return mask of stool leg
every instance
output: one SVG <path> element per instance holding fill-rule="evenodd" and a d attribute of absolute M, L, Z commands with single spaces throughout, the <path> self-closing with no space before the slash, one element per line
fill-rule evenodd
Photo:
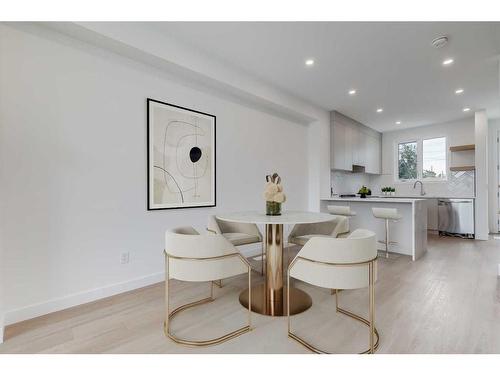
<path fill-rule="evenodd" d="M 389 221 L 387 218 L 385 221 L 385 242 L 386 258 L 389 258 L 389 251 L 388 253 L 389 247 Z"/>

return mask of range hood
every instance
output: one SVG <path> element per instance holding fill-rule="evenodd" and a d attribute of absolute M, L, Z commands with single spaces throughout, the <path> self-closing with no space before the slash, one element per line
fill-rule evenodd
<path fill-rule="evenodd" d="M 365 166 L 353 164 L 352 167 L 352 173 L 365 173 Z"/>

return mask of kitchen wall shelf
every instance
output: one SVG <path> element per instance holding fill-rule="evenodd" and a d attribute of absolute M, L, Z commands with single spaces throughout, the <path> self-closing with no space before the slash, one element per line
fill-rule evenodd
<path fill-rule="evenodd" d="M 475 144 L 468 144 L 468 145 L 450 146 L 450 150 L 451 152 L 455 152 L 466 151 L 475 150 Z"/>
<path fill-rule="evenodd" d="M 473 171 L 475 170 L 475 166 L 452 166 L 451 168 L 450 166 L 450 171 Z"/>

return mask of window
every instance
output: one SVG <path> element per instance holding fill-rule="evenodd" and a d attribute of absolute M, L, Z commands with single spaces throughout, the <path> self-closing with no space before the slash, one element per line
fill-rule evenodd
<path fill-rule="evenodd" d="M 446 138 L 442 137 L 443 138 L 436 138 L 423 140 L 422 152 L 423 162 L 422 179 L 446 179 Z"/>
<path fill-rule="evenodd" d="M 434 181 L 446 180 L 447 160 L 446 137 L 439 137 L 430 139 L 420 139 L 412 141 L 397 143 L 397 161 L 395 175 L 396 180 L 403 181 L 421 179 Z"/>
<path fill-rule="evenodd" d="M 398 179 L 401 180 L 417 179 L 417 142 L 407 142 L 405 143 L 400 143 L 398 146 Z"/>

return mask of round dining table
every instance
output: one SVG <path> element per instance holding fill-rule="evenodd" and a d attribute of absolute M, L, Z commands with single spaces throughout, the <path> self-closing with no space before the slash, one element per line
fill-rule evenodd
<path fill-rule="evenodd" d="M 285 211 L 280 215 L 272 216 L 256 211 L 239 212 L 216 215 L 219 220 L 231 222 L 261 224 L 265 225 L 264 245 L 265 249 L 265 281 L 252 287 L 251 308 L 253 312 L 271 316 L 287 316 L 286 308 L 287 304 L 286 298 L 287 294 L 286 287 L 286 272 L 283 253 L 284 249 L 283 230 L 283 225 L 307 224 L 323 222 L 334 220 L 334 216 L 324 213 L 296 211 Z M 308 309 L 312 304 L 311 297 L 301 289 L 290 287 L 290 315 L 298 314 Z M 248 288 L 239 295 L 240 303 L 248 309 Z"/>

